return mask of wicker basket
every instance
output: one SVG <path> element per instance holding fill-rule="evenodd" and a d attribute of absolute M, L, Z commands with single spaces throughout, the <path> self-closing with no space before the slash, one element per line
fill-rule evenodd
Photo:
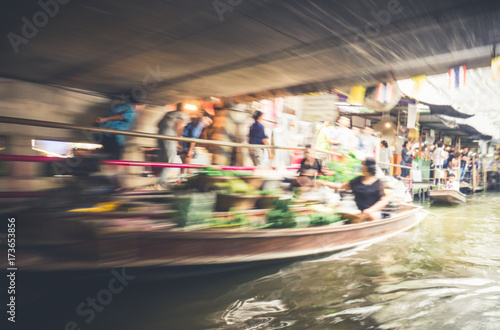
<path fill-rule="evenodd" d="M 261 188 L 264 182 L 264 178 L 259 176 L 243 176 L 238 178 L 244 181 L 251 187 L 258 190 L 259 189 Z"/>
<path fill-rule="evenodd" d="M 195 183 L 197 189 L 202 192 L 210 191 L 215 189 L 214 184 L 217 183 L 225 182 L 229 180 L 237 179 L 236 177 L 224 176 L 201 176 L 196 179 L 197 180 L 196 185 Z"/>
<path fill-rule="evenodd" d="M 249 195 L 227 194 L 217 194 L 216 205 L 215 207 L 216 211 L 228 211 L 232 209 L 235 210 L 246 210 L 254 208 L 256 201 L 262 196 L 256 195 Z"/>
<path fill-rule="evenodd" d="M 257 201 L 256 202 L 256 207 L 259 209 L 273 209 L 275 201 L 279 199 L 282 196 L 278 195 L 261 195 Z"/>

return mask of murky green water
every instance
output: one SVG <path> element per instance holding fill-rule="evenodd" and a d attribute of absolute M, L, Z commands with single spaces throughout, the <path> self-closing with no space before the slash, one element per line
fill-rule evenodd
<path fill-rule="evenodd" d="M 470 197 L 466 205 L 451 207 L 425 207 L 435 215 L 429 215 L 415 228 L 384 241 L 317 260 L 308 260 L 284 266 L 163 283 L 132 283 L 88 324 L 83 323 L 80 329 L 441 329 L 500 329 L 500 194 L 487 194 Z M 63 329 L 66 320 L 80 318 L 75 313 L 76 303 L 100 288 L 97 282 L 83 288 L 65 293 L 66 307 L 53 312 L 50 329 Z"/>

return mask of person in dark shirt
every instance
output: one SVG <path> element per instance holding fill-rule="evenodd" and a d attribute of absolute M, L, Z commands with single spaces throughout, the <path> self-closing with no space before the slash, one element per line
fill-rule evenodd
<path fill-rule="evenodd" d="M 355 196 L 354 200 L 358 208 L 363 214 L 363 218 L 366 220 L 375 220 L 380 218 L 380 210 L 388 204 L 389 200 L 386 198 L 381 180 L 375 177 L 376 169 L 376 161 L 372 158 L 366 158 L 363 162 L 362 170 L 363 176 L 359 176 L 348 182 L 343 184 L 320 181 L 317 182 L 318 185 L 326 186 L 335 189 L 340 189 L 351 190 Z"/>
<path fill-rule="evenodd" d="M 145 104 L 131 96 L 128 96 L 127 102 L 115 105 L 109 108 L 106 113 L 101 116 L 96 118 L 95 122 L 98 127 L 103 128 L 127 131 L 131 130 L 134 127 L 137 116 L 137 111 L 144 109 Z M 125 148 L 125 136 L 105 133 L 102 135 L 102 139 L 101 143 L 104 151 L 108 159 L 119 160 L 121 159 Z"/>
<path fill-rule="evenodd" d="M 203 115 L 201 118 L 199 117 L 192 118 L 190 123 L 185 126 L 183 132 L 183 137 L 199 139 L 204 129 L 210 126 L 213 122 L 212 118 L 208 115 Z M 196 143 L 192 142 L 182 142 L 182 151 L 178 152 L 183 163 L 189 165 L 196 155 L 195 154 L 194 150 Z M 189 172 L 187 168 L 181 169 L 181 174 Z"/>
<path fill-rule="evenodd" d="M 400 165 L 407 166 L 411 166 L 412 162 L 411 158 L 414 150 L 414 146 L 411 146 L 408 150 L 408 145 L 409 141 L 405 141 L 403 145 L 403 148 L 401 153 L 402 157 L 402 159 Z M 410 175 L 410 170 L 406 168 L 401 168 L 401 175 L 404 179 L 405 178 Z"/>
<path fill-rule="evenodd" d="M 301 161 L 301 165 L 298 171 L 299 176 L 304 176 L 309 178 L 313 181 L 322 171 L 322 166 L 320 162 L 316 157 L 315 151 L 309 148 L 305 152 L 305 158 Z"/>
<path fill-rule="evenodd" d="M 253 116 L 253 119 L 256 121 L 250 126 L 249 135 L 249 144 L 269 145 L 268 136 L 265 134 L 264 127 L 261 123 L 264 114 L 260 111 L 256 111 Z M 265 160 L 264 155 L 264 149 L 256 148 L 250 148 L 249 150 L 250 156 L 255 166 L 262 166 Z M 270 159 L 271 157 L 270 149 L 267 149 L 268 154 Z"/>
<path fill-rule="evenodd" d="M 468 172 L 468 167 L 470 159 L 468 155 L 469 151 L 468 147 L 464 147 L 462 153 L 461 152 L 460 165 L 460 182 L 467 181 L 469 180 L 465 180 L 470 177 L 470 172 Z"/>

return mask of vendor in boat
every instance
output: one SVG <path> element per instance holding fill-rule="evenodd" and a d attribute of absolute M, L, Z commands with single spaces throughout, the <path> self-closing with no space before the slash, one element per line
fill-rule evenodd
<path fill-rule="evenodd" d="M 298 169 L 299 176 L 291 182 L 291 187 L 314 187 L 314 181 L 318 175 L 327 174 L 328 170 L 324 168 L 321 164 L 320 160 L 316 156 L 316 152 L 312 149 L 310 145 L 306 145 L 305 156 L 301 163 L 299 170 Z"/>
<path fill-rule="evenodd" d="M 359 176 L 348 182 L 342 184 L 320 181 L 316 182 L 318 186 L 326 186 L 335 189 L 351 190 L 354 194 L 355 198 L 354 199 L 357 206 L 362 213 L 365 220 L 375 220 L 380 218 L 380 210 L 390 202 L 385 195 L 382 181 L 375 176 L 376 170 L 376 161 L 372 158 L 366 158 L 363 162 L 362 170 L 363 176 Z"/>

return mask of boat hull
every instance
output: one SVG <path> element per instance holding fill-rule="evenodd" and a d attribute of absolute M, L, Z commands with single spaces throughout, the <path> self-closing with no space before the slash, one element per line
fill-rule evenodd
<path fill-rule="evenodd" d="M 101 235 L 97 238 L 77 244 L 73 243 L 63 247 L 59 247 L 43 255 L 51 255 L 50 259 L 37 257 L 23 265 L 23 270 L 56 271 L 106 269 L 121 267 L 168 267 L 191 266 L 209 266 L 254 263 L 292 259 L 325 254 L 350 248 L 394 235 L 415 226 L 421 218 L 420 206 L 404 205 L 403 210 L 391 218 L 369 222 L 344 225 L 339 224 L 326 226 L 289 229 L 255 230 L 248 231 L 226 230 L 175 231 L 169 230 L 137 231 L 115 232 Z"/>
<path fill-rule="evenodd" d="M 461 204 L 466 202 L 466 195 L 458 191 L 454 190 L 434 190 L 430 192 L 429 196 L 431 200 L 431 202 L 435 203 L 448 204 Z"/>

